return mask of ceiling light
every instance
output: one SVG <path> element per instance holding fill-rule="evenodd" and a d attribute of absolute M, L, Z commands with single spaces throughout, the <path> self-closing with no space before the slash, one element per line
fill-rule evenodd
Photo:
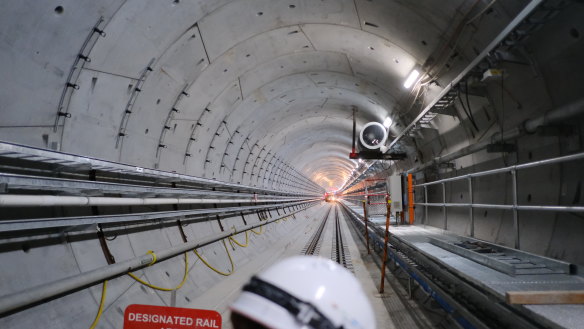
<path fill-rule="evenodd" d="M 405 82 L 404 82 L 403 86 L 408 89 L 415 83 L 420 74 L 420 73 L 418 70 L 414 69 L 409 75 Z"/>
<path fill-rule="evenodd" d="M 386 118 L 383 122 L 383 126 L 387 128 L 388 128 L 392 125 L 393 121 L 390 117 L 386 117 Z"/>

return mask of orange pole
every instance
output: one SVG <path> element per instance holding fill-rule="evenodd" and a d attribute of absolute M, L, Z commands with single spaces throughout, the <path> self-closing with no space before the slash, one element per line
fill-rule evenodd
<path fill-rule="evenodd" d="M 384 242 L 385 240 L 384 247 L 384 253 L 382 262 L 381 273 L 381 281 L 380 286 L 379 293 L 384 293 L 385 271 L 386 265 L 388 252 L 387 247 L 389 240 L 389 232 L 390 220 L 391 202 L 387 196 L 386 198 L 387 205 L 386 222 L 385 235 Z"/>
<path fill-rule="evenodd" d="M 368 254 L 370 254 L 369 240 L 368 227 L 368 221 L 366 201 L 364 199 L 363 201 L 364 218 L 365 226 L 365 234 L 367 249 Z"/>
<path fill-rule="evenodd" d="M 408 182 L 408 204 L 409 224 L 413 226 L 415 213 L 414 210 L 414 197 L 413 182 L 413 178 L 412 174 L 408 174 L 407 178 Z"/>

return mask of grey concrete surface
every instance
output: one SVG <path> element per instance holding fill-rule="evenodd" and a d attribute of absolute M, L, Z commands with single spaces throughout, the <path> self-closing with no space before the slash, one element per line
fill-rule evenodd
<path fill-rule="evenodd" d="M 369 122 L 393 118 L 389 131 L 391 141 L 530 1 L 438 0 L 401 1 L 337 0 L 312 1 L 236 0 L 64 0 L 56 2 L 7 0 L 0 3 L 0 140 L 156 169 L 289 192 L 307 192 L 295 183 L 309 180 L 332 192 L 354 180 L 398 174 L 478 142 L 489 141 L 495 133 L 522 127 L 524 122 L 582 98 L 582 77 L 584 73 L 584 4 L 580 1 L 547 0 L 541 9 L 559 6 L 551 17 L 533 17 L 537 28 L 527 30 L 527 37 L 508 51 L 494 53 L 460 88 L 460 95 L 450 108 L 401 142 L 399 149 L 408 156 L 401 161 L 357 161 L 347 158 L 351 151 L 352 107 L 357 107 L 357 131 Z M 106 265 L 97 238 L 69 233 L 59 236 L 0 238 L 0 265 L 0 284 L 2 296 Z M 415 172 L 415 180 L 421 182 L 584 151 L 582 114 L 507 141 L 517 147 L 517 152 L 478 152 Z M 520 249 L 584 266 L 584 223 L 581 213 L 525 212 L 519 213 Z M 224 280 L 195 262 L 188 283 L 173 296 L 143 288 L 125 276 L 111 280 L 101 328 L 118 328 L 125 306 L 131 303 L 184 306 L 222 289 Z M 518 203 L 528 205 L 584 205 L 582 161 L 523 171 L 518 177 Z M 86 328 L 94 317 L 102 289 L 97 285 L 0 319 L 1 328 L 30 328 L 41 322 L 48 328 Z M 129 226 L 108 244 L 120 261 L 181 242 L 177 227 L 146 225 Z M 277 224 L 248 248 L 235 248 L 233 254 L 238 263 L 262 267 L 288 251 L 282 250 L 260 257 L 265 248 L 310 227 L 304 214 L 298 220 Z M 475 211 L 475 238 L 513 247 L 513 216 L 511 211 L 488 209 Z M 512 180 L 508 174 L 475 180 L 473 200 L 484 203 L 511 203 Z M 179 257 L 137 272 L 141 277 L 170 287 L 180 279 L 183 263 Z M 0 209 L 1 221 L 25 211 L 27 217 L 92 214 L 90 209 L 75 210 L 55 207 L 37 211 Z M 460 235 L 470 235 L 468 211 L 452 209 L 448 213 L 448 230 Z M 198 239 L 221 231 L 215 221 L 192 224 L 184 228 L 189 239 Z M 441 209 L 431 208 L 426 219 L 423 207 L 416 207 L 416 224 L 443 228 Z M 216 244 L 200 248 L 204 255 L 224 270 L 229 268 L 222 245 Z M 446 202 L 464 202 L 470 198 L 465 184 L 451 183 L 446 188 Z M 401 84 L 414 67 L 425 75 L 411 91 Z M 504 77 L 482 81 L 482 71 L 488 67 L 503 69 Z M 440 189 L 429 189 L 429 202 L 443 202 Z M 145 210 L 121 208 L 98 208 L 101 214 Z M 225 220 L 227 226 L 240 225 L 238 217 Z M 415 196 L 417 203 L 425 198 L 420 189 Z M 3 157 L 0 166 L 9 166 Z"/>

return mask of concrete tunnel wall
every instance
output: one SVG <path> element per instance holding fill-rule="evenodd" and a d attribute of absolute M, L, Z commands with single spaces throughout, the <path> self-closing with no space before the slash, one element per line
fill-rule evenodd
<path fill-rule="evenodd" d="M 528 1 L 499 2 L 464 29 L 456 40 L 458 24 L 480 12 L 485 3 L 478 1 L 286 1 L 260 0 L 76 1 L 57 2 L 3 1 L 0 5 L 0 140 L 18 143 L 153 168 L 286 191 L 306 191 L 294 184 L 302 175 L 328 190 L 338 189 L 349 179 L 357 163 L 347 160 L 351 141 L 351 107 L 358 106 L 357 129 L 370 121 L 383 121 L 388 115 L 395 123 L 389 130 L 395 136 L 518 12 Z M 403 146 L 409 159 L 391 165 L 390 173 L 408 169 L 491 136 L 582 97 L 580 78 L 584 73 L 582 32 L 584 4 L 575 2 L 527 39 L 525 59 L 501 63 L 507 76 L 502 94 L 500 82 L 486 82 L 486 97 L 470 96 L 479 130 L 474 129 L 458 103 L 454 114 L 440 115 Z M 98 241 L 92 237 L 69 235 L 65 241 L 56 238 L 45 244 L 24 247 L 17 240 L 11 249 L 0 252 L 1 272 L 0 290 L 7 294 L 106 264 Z M 582 151 L 581 116 L 567 122 L 574 130 L 569 134 L 530 134 L 516 140 L 519 152 L 511 154 L 481 152 L 455 160 L 452 168 L 432 168 L 417 174 L 417 179 L 424 180 Z M 521 218 L 523 249 L 584 265 L 581 242 L 584 222 L 574 214 L 545 213 Z M 86 328 L 99 303 L 100 287 L 95 286 L 0 320 L 0 327 L 28 326 L 43 320 L 47 327 Z M 525 173 L 522 199 L 537 204 L 584 204 L 581 194 L 582 162 Z M 148 250 L 167 247 L 181 241 L 177 227 L 133 228 L 117 233 L 110 247 L 118 260 L 143 254 Z M 111 281 L 107 313 L 100 327 L 115 328 L 122 308 L 131 301 L 170 304 L 169 294 L 146 290 L 125 276 Z M 235 264 L 242 264 L 283 236 L 302 227 L 309 216 L 303 213 L 298 219 L 273 225 L 264 236 L 251 237 L 252 248 L 233 250 Z M 480 238 L 511 246 L 509 212 L 477 213 L 476 235 Z M 177 306 L 188 304 L 222 279 L 204 266 L 193 267 L 186 285 L 177 293 Z M 179 257 L 143 271 L 148 279 L 171 287 L 182 276 L 183 260 Z M 487 203 L 509 199 L 500 191 L 511 184 L 506 177 L 482 181 L 475 193 Z M 432 68 L 435 79 L 411 93 L 401 85 L 413 67 Z M 187 225 L 187 235 L 193 239 L 216 233 L 220 227 L 213 221 Z M 202 248 L 212 263 L 225 270 L 229 268 L 221 243 Z M 449 229 L 459 234 L 468 234 L 467 217 L 463 212 L 449 211 Z M 464 201 L 468 197 L 464 186 L 452 185 L 448 190 L 448 199 Z M 432 210 L 427 224 L 442 228 L 441 213 Z M 239 218 L 225 220 L 226 227 L 240 225 Z M 441 198 L 440 193 L 430 192 L 431 201 Z M 422 208 L 417 208 L 417 221 L 422 220 Z M 92 31 L 95 24 L 104 36 Z M 92 61 L 79 59 L 79 53 Z"/>

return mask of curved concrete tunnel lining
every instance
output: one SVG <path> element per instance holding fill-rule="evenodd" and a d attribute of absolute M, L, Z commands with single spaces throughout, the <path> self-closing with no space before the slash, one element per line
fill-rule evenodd
<path fill-rule="evenodd" d="M 208 72 L 210 72 L 207 74 L 214 76 L 218 76 L 220 72 L 217 71 L 219 70 L 213 71 L 212 68 L 214 67 L 218 67 L 218 68 L 222 65 L 215 62 L 210 66 L 210 70 L 206 70 L 202 73 L 204 74 Z M 129 126 L 125 131 L 124 129 L 124 134 L 128 133 L 129 134 L 137 133 L 140 130 L 136 129 L 132 129 L 132 122 L 136 122 L 131 120 L 131 116 L 128 122 Z M 199 106 L 192 106 L 191 104 L 191 107 L 197 108 L 201 108 L 203 107 L 201 101 L 199 101 Z M 197 77 L 199 78 L 195 81 L 204 81 L 206 80 L 203 75 L 202 77 Z M 198 97 L 196 96 L 201 96 L 195 94 L 193 98 L 194 98 L 200 99 L 204 97 Z M 190 88 L 195 88 L 198 86 L 190 84 Z M 141 115 L 141 122 L 145 119 L 143 115 Z M 144 83 L 148 84 L 150 80 L 148 80 Z M 241 45 L 239 45 L 239 47 L 244 47 Z M 279 31 L 275 31 L 274 33 L 278 32 Z M 224 71 L 226 70 L 228 69 L 224 69 Z M 132 149 L 131 146 L 130 149 Z M 261 41 L 264 42 L 266 41 Z M 212 86 L 214 85 L 209 85 Z M 160 128 L 163 129 L 165 128 Z"/>
<path fill-rule="evenodd" d="M 378 106 L 374 104 L 369 104 L 373 102 L 371 98 L 367 98 L 368 103 L 362 102 L 357 102 L 359 105 L 359 103 L 363 104 L 363 108 L 364 107 Z M 226 126 L 228 125 L 224 122 L 231 122 L 227 116 L 223 121 L 219 123 L 220 129 L 219 127 L 218 132 L 220 132 L 221 126 L 222 124 Z M 270 107 L 268 103 L 267 105 L 264 105 L 264 108 L 271 109 L 273 113 L 274 111 Z M 256 109 L 253 113 L 254 116 L 259 115 Z M 243 128 L 236 128 L 235 130 L 231 129 L 231 130 L 235 131 L 240 132 L 239 130 Z M 236 110 L 229 115 L 230 117 L 234 115 L 234 113 L 238 113 L 237 112 Z M 302 106 L 297 104 L 296 104 L 293 106 Z M 379 113 L 379 110 L 375 111 Z M 243 126 L 247 126 L 244 123 Z M 227 147 L 229 147 L 229 144 L 227 144 Z M 337 97 L 339 96 L 334 95 Z M 215 139 L 214 137 L 213 140 Z"/>
<path fill-rule="evenodd" d="M 363 101 L 359 102 L 354 99 L 355 97 L 351 100 L 357 104 L 363 105 L 359 108 L 365 108 L 365 110 L 361 110 L 367 112 L 366 108 L 369 108 L 373 106 L 373 108 L 377 107 L 379 106 L 373 103 L 375 102 L 371 100 L 371 98 L 376 96 L 367 97 L 367 102 Z M 219 123 L 219 126 L 223 125 L 227 126 L 232 120 L 229 120 L 232 116 L 245 118 L 245 116 L 242 116 L 237 109 L 238 107 L 234 111 L 229 114 L 223 121 Z M 256 117 L 262 117 L 262 113 L 252 107 L 251 107 L 253 115 L 254 116 L 250 115 L 250 118 L 246 120 L 249 122 L 250 120 L 257 125 L 258 123 L 253 120 L 252 119 Z M 270 103 L 264 103 L 262 107 L 272 115 L 277 116 L 278 114 L 271 105 Z M 296 102 L 292 107 L 292 108 L 284 106 L 281 108 L 287 108 L 286 112 L 291 111 L 292 111 L 293 114 L 297 114 L 297 111 L 294 110 L 293 107 L 301 107 L 304 105 L 301 103 Z M 306 101 L 310 100 L 310 96 L 308 94 L 305 90 L 299 89 L 301 90 L 294 90 L 294 93 L 298 94 L 299 93 L 303 93 L 303 97 L 307 100 Z M 242 132 L 239 130 L 243 131 L 243 127 L 254 127 L 250 124 L 246 124 L 245 122 L 237 126 L 237 128 L 233 131 Z M 321 105 L 319 110 L 318 108 L 319 113 L 324 113 L 325 111 L 326 113 L 325 108 L 321 107 L 325 104 L 318 104 Z M 328 94 L 331 90 L 331 87 L 327 87 L 327 93 L 327 94 L 324 95 L 320 95 L 320 97 L 329 96 Z M 379 115 L 379 110 L 375 111 L 374 109 L 374 113 L 377 112 L 378 119 L 380 117 L 384 118 L 386 114 Z M 285 96 L 292 94 L 288 91 L 284 91 L 280 93 L 285 93 Z M 259 124 L 262 127 L 267 127 L 272 125 L 263 124 Z M 279 99 L 280 101 L 283 96 L 279 96 L 281 97 L 275 97 L 274 99 L 278 100 Z M 354 85 L 359 88 L 359 84 L 355 82 Z M 219 133 L 221 128 L 218 128 L 217 132 Z M 212 143 L 215 141 L 215 137 L 213 137 L 213 141 Z M 208 160 L 209 151 L 207 154 L 207 158 Z M 333 96 L 338 97 L 342 95 L 337 96 L 336 94 Z M 324 99 L 326 100 L 327 99 L 331 100 L 328 97 Z M 357 93 L 356 97 L 359 98 L 359 96 Z M 245 138 L 250 138 L 251 136 L 247 135 L 249 136 Z M 268 86 L 264 88 L 267 88 L 272 87 Z M 283 120 L 282 123 L 283 123 L 287 120 Z M 252 130 L 254 129 L 252 128 L 247 128 Z M 260 131 L 256 130 L 254 131 L 260 133 L 258 132 Z M 226 148 L 230 146 L 227 144 Z M 223 164 L 223 160 L 222 159 L 221 164 Z M 343 92 L 339 92 L 340 95 Z M 334 114 L 337 111 L 333 111 Z M 273 88 L 270 90 L 274 90 Z M 293 97 L 295 96 L 291 96 L 289 97 Z M 224 154 L 226 153 L 228 152 L 224 152 Z M 320 92 L 323 93 L 323 91 Z M 254 102 L 256 101 L 255 99 Z M 272 120 L 274 119 L 273 117 Z M 383 120 L 382 118 L 381 121 Z M 239 151 L 238 154 L 239 156 Z"/>
<path fill-rule="evenodd" d="M 156 149 L 158 154 L 160 151 L 160 153 L 165 152 L 158 149 L 160 148 L 155 146 L 153 149 Z M 205 70 L 205 71 L 210 72 L 209 70 Z M 133 131 L 131 130 L 133 129 L 129 128 L 130 131 Z M 188 33 L 186 33 L 182 35 L 186 35 Z M 218 66 L 220 65 L 216 64 L 214 65 Z M 203 81 L 206 79 L 200 79 Z M 134 130 L 134 132 L 137 132 L 137 130 Z M 125 153 L 121 151 L 120 151 L 120 153 Z M 163 55 L 162 55 L 161 58 L 165 56 Z M 130 121 L 130 126 L 131 124 L 132 121 Z M 128 147 L 131 149 L 132 149 L 132 147 Z M 164 131 L 164 128 L 161 129 Z M 136 61 L 134 62 L 138 62 L 140 61 Z M 90 65 L 94 65 L 96 64 L 92 64 Z M 145 82 L 148 83 L 149 81 Z M 213 74 L 213 72 L 210 73 Z M 197 35 L 192 35 L 195 36 Z M 124 134 L 126 133 L 125 131 Z M 158 145 L 160 144 L 155 144 Z M 188 83 L 187 84 L 188 86 Z M 142 151 L 143 153 L 143 150 Z"/>
<path fill-rule="evenodd" d="M 0 56 L 13 65 L 2 65 L 0 70 L 13 81 L 0 87 L 2 124 L 0 138 L 28 144 L 153 168 L 289 192 L 318 191 L 313 182 L 328 190 L 339 190 L 355 172 L 360 173 L 372 163 L 361 164 L 347 158 L 351 145 L 351 106 L 358 106 L 357 130 L 368 121 L 382 121 L 387 114 L 394 119 L 393 133 L 398 133 L 416 112 L 407 107 L 408 92 L 400 86 L 412 67 L 448 67 L 434 77 L 442 86 L 523 4 L 494 3 L 493 10 L 474 21 L 469 39 L 451 48 L 456 58 L 441 59 L 438 52 L 454 33 L 456 21 L 478 11 L 482 1 L 431 2 L 363 1 L 292 2 L 294 6 L 269 0 L 239 1 L 182 1 L 171 4 L 131 1 L 102 3 L 64 3 L 62 14 L 43 4 L 24 10 L 17 5 L 3 4 L 7 11 L 20 8 L 17 17 L 26 22 L 38 18 L 15 37 L 2 33 Z M 460 129 L 468 122 L 463 113 L 441 115 L 403 146 L 410 158 L 388 170 L 372 165 L 376 174 L 382 176 L 405 170 L 478 141 L 489 131 L 497 130 L 497 123 L 514 116 L 513 123 L 527 116 L 526 112 L 498 108 L 498 98 L 483 103 L 472 97 L 470 102 L 489 130 Z M 536 131 L 535 135 L 518 137 L 521 149 L 516 156 L 480 153 L 452 162 L 452 167 L 431 167 L 416 175 L 417 180 L 425 181 L 475 170 L 496 167 L 510 161 L 521 162 L 578 151 L 579 142 L 568 134 L 552 138 Z M 531 219 L 547 230 L 537 230 L 524 220 L 522 230 L 549 242 L 545 248 L 528 241 L 527 250 L 580 264 L 577 241 L 583 231 L 581 225 L 563 215 L 547 215 Z M 25 278 L 40 284 L 74 272 L 76 265 L 80 272 L 105 264 L 101 254 L 95 252 L 96 240 L 79 240 L 64 247 L 34 248 L 28 258 L 36 257 L 47 268 L 46 259 L 73 257 L 78 264 L 68 263 L 44 276 L 27 273 Z M 68 67 L 78 55 L 79 46 L 99 14 L 104 16 L 103 30 L 108 34 L 87 49 L 91 62 L 84 62 L 64 110 L 72 116 L 60 118 L 56 133 L 51 129 Z M 175 226 L 124 234 L 113 245 L 122 260 L 182 240 Z M 569 34 L 560 28 L 557 39 L 575 45 L 572 49 L 551 46 L 553 56 L 540 57 L 540 47 L 528 48 L 541 63 L 540 75 L 545 83 L 555 68 L 562 68 L 562 54 L 579 52 L 574 35 L 583 27 L 574 19 L 566 19 L 574 24 Z M 104 327 L 119 327 L 119 309 L 126 301 L 124 290 L 148 303 L 169 304 L 164 294 L 144 294 L 129 282 L 120 280 L 112 290 L 116 301 L 109 310 L 113 320 L 104 320 Z M 546 194 L 556 194 L 558 202 L 581 202 L 576 192 L 577 175 L 563 169 L 558 177 L 553 169 L 548 176 L 560 179 L 558 184 L 540 178 L 532 180 L 553 185 Z M 509 245 L 507 215 L 486 214 L 477 227 L 483 240 Z M 205 270 L 197 269 L 178 305 L 222 282 Z M 535 93 L 532 102 L 568 102 L 575 89 L 566 83 L 550 84 L 550 95 Z M 97 286 L 52 303 L 64 311 L 72 299 L 76 304 L 93 306 L 101 297 Z M 166 273 L 161 267 L 143 271 L 148 280 L 169 283 L 181 274 L 182 261 L 176 257 Z M 242 263 L 248 262 L 264 248 L 288 233 L 278 226 L 251 251 L 242 249 L 234 253 Z M 204 239 L 208 232 L 219 233 L 224 228 L 212 220 L 185 226 L 190 239 Z M 222 246 L 216 243 L 202 250 L 224 269 L 230 269 Z M 511 80 L 528 77 L 528 69 L 520 70 L 504 63 Z M 505 81 L 510 98 L 517 97 L 524 101 L 526 92 L 516 92 L 521 86 Z M 137 93 L 138 79 L 152 58 L 155 64 Z M 449 211 L 455 225 L 468 229 L 463 215 Z M 427 102 L 441 87 L 429 84 L 421 103 Z M 463 198 L 464 191 L 455 187 L 447 191 L 450 199 Z M 131 106 L 126 129 L 120 128 L 125 107 Z M 535 201 L 545 200 L 545 192 L 525 192 Z M 476 195 L 487 194 L 497 183 L 482 185 Z M 17 251 L 4 254 L 26 268 Z M 225 218 L 223 224 L 227 227 L 241 224 L 239 218 Z M 16 279 L 13 291 L 27 287 L 24 280 Z M 29 311 L 11 318 L 35 317 Z M 8 32 L 16 19 L 5 19 Z M 288 229 L 301 231 L 307 227 L 290 225 Z M 544 109 L 534 108 L 528 112 L 539 115 Z M 89 314 L 80 305 L 75 314 Z M 73 316 L 72 324 L 85 322 Z M 116 139 L 124 141 L 116 148 Z M 430 213 L 437 219 L 443 214 Z M 442 225 L 435 221 L 424 224 Z"/>
<path fill-rule="evenodd" d="M 298 155 L 306 152 L 310 152 L 311 147 L 305 144 L 315 145 L 313 144 L 322 140 L 321 136 L 326 135 L 331 147 L 338 140 L 347 145 L 345 154 L 350 153 L 351 123 L 345 118 L 328 117 L 327 108 L 322 108 L 323 113 L 319 112 L 309 117 L 305 117 L 302 121 L 294 120 L 294 117 L 299 115 L 303 117 L 303 112 L 294 111 L 290 114 L 282 118 L 276 125 L 265 124 L 260 125 L 278 133 L 272 134 L 258 130 L 254 131 L 259 135 L 264 135 L 266 139 L 270 140 L 270 143 L 263 144 L 259 138 L 258 144 L 277 153 Z M 336 108 L 333 107 L 329 110 L 332 116 L 337 113 Z M 317 151 L 310 153 L 316 157 L 320 157 L 322 153 Z M 302 169 L 305 164 L 297 164 L 298 168 Z M 285 143 L 286 139 L 294 141 L 294 143 Z M 305 163 L 315 160 L 313 159 L 307 159 Z M 296 161 L 302 157 L 295 156 Z M 245 171 L 245 167 L 239 170 L 241 172 Z M 307 108 L 306 112 L 310 112 L 311 108 Z M 286 126 L 283 130 L 280 126 Z M 292 125 L 287 122 L 294 122 Z M 303 106 L 296 104 L 293 106 L 299 106 Z M 267 118 L 268 122 L 272 118 Z"/>
<path fill-rule="evenodd" d="M 350 140 L 345 137 L 351 131 L 346 131 L 346 133 L 340 136 L 334 136 L 340 133 L 337 125 L 332 125 L 332 129 L 328 126 L 323 126 L 322 123 L 317 123 L 315 129 L 313 125 L 305 126 L 301 129 L 295 130 L 293 134 L 285 134 L 290 138 L 294 138 L 294 144 L 290 143 L 276 148 L 284 154 L 295 154 L 294 158 L 289 161 L 302 171 L 313 176 L 323 173 L 326 175 L 326 169 L 322 168 L 315 168 L 315 164 L 320 164 L 321 162 L 338 165 L 351 161 L 346 159 L 351 147 L 346 145 L 350 144 Z M 323 140 L 319 137 L 325 134 L 332 137 Z M 297 133 L 300 137 L 293 136 Z M 275 140 L 276 144 L 279 141 Z"/>

